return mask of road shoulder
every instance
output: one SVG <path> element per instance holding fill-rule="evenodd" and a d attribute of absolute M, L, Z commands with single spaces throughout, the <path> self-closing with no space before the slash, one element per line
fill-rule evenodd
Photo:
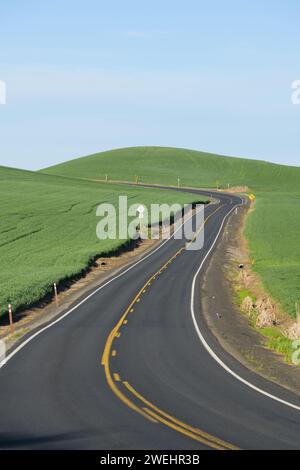
<path fill-rule="evenodd" d="M 233 259 L 232 253 L 236 251 L 239 243 L 239 230 L 247 209 L 239 209 L 238 215 L 232 215 L 227 225 L 205 272 L 203 283 L 202 301 L 202 308 L 208 327 L 220 343 L 221 347 L 249 369 L 297 394 L 300 390 L 300 368 L 286 363 L 283 356 L 274 352 L 266 347 L 267 340 L 257 330 L 250 326 L 247 316 L 241 312 L 234 299 L 235 293 L 230 281 L 229 273 L 238 268 L 237 260 Z"/>

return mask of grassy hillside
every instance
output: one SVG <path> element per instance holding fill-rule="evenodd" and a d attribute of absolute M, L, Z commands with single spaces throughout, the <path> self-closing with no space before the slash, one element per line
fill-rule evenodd
<path fill-rule="evenodd" d="M 109 179 L 134 181 L 135 175 L 139 175 L 140 181 L 176 185 L 178 176 L 182 184 L 198 187 L 215 187 L 217 182 L 221 187 L 247 185 L 257 196 L 255 209 L 248 218 L 246 233 L 250 246 L 252 259 L 255 260 L 254 269 L 259 273 L 266 288 L 293 317 L 295 313 L 295 302 L 300 302 L 300 246 L 298 242 L 300 231 L 300 168 L 273 164 L 259 161 L 220 156 L 190 150 L 154 147 L 135 147 L 105 152 L 74 160 L 43 170 L 51 174 L 74 176 L 79 178 L 104 179 L 107 173 Z"/>
<path fill-rule="evenodd" d="M 142 182 L 176 185 L 178 176 L 183 185 L 210 187 L 215 187 L 217 180 L 222 187 L 241 185 L 247 185 L 259 190 L 275 188 L 279 185 L 281 190 L 285 189 L 289 190 L 294 187 L 300 188 L 300 168 L 295 168 L 259 161 L 220 156 L 196 151 L 172 148 L 152 147 L 136 147 L 109 151 L 77 159 L 51 167 L 42 171 L 52 174 L 94 179 L 105 179 L 106 174 L 110 180 L 121 180 L 134 181 L 137 174 Z"/>
<path fill-rule="evenodd" d="M 146 205 L 157 202 L 176 203 L 185 203 L 194 201 L 196 196 L 172 191 L 158 191 L 140 188 L 132 188 L 122 185 L 108 185 L 89 182 L 0 167 L 0 200 L 1 204 L 0 251 L 1 266 L 0 277 L 0 316 L 6 311 L 8 298 L 13 303 L 14 309 L 30 305 L 41 298 L 51 290 L 53 283 L 73 276 L 85 269 L 94 257 L 118 248 L 125 241 L 113 240 L 98 240 L 96 236 L 96 207 L 102 202 L 111 202 L 117 206 L 119 194 L 127 194 L 131 203 L 141 203 Z"/>

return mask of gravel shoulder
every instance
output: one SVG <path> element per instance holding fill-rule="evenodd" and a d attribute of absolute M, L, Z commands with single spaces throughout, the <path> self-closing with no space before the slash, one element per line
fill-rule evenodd
<path fill-rule="evenodd" d="M 244 207 L 239 209 L 238 215 L 232 215 L 227 225 L 205 272 L 202 296 L 202 306 L 206 321 L 211 331 L 225 350 L 247 367 L 266 378 L 298 394 L 300 393 L 300 368 L 286 363 L 283 356 L 271 350 L 266 347 L 266 338 L 250 325 L 247 317 L 240 309 L 235 302 L 235 292 L 231 284 L 232 273 L 239 270 L 238 263 L 236 257 L 242 242 L 240 235 L 240 230 L 248 209 Z"/>

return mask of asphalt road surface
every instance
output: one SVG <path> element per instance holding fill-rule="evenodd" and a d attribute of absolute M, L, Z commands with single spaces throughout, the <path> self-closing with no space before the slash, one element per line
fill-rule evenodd
<path fill-rule="evenodd" d="M 234 207 L 241 202 L 237 197 L 217 194 L 221 203 L 205 207 L 205 247 L 199 251 L 185 250 L 185 240 L 169 240 L 138 263 L 124 269 L 55 323 L 51 324 L 19 349 L 0 370 L 0 449 L 160 449 L 285 449 L 300 448 L 300 401 L 297 396 L 249 371 L 223 350 L 208 330 L 200 308 L 201 284 L 207 262 L 227 221 L 226 216 L 234 217 Z M 216 284 L 216 296 L 222 295 Z"/>

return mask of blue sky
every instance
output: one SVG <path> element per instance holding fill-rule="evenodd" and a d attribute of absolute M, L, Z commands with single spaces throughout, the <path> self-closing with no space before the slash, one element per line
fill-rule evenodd
<path fill-rule="evenodd" d="M 90 153 L 118 147 L 142 145 L 161 145 L 190 148 L 230 155 L 261 159 L 300 166 L 300 107 L 291 104 L 291 83 L 300 78 L 300 0 L 270 1 L 220 0 L 216 1 L 186 0 L 117 1 L 73 0 L 42 2 L 34 0 L 2 2 L 0 13 L 0 79 L 7 83 L 7 105 L 0 105 L 0 164 L 31 169 L 36 169 Z"/>

